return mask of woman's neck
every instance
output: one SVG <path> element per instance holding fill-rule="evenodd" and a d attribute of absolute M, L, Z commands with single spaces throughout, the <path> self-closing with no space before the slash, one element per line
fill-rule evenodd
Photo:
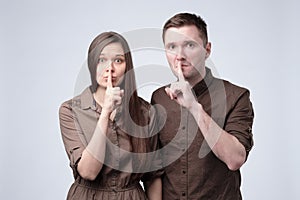
<path fill-rule="evenodd" d="M 96 91 L 97 92 L 93 93 L 94 98 L 98 105 L 99 104 L 101 107 L 102 108 L 103 108 L 105 95 L 106 91 L 106 88 L 101 87 L 99 86 Z M 115 117 L 116 113 L 116 110 L 113 110 L 110 114 L 110 118 L 109 116 L 110 120 L 112 120 L 113 121 Z"/>
<path fill-rule="evenodd" d="M 104 88 L 100 86 L 99 85 L 95 93 L 93 93 L 93 96 L 96 102 L 102 107 L 104 102 L 105 92 L 106 92 L 106 88 Z"/>

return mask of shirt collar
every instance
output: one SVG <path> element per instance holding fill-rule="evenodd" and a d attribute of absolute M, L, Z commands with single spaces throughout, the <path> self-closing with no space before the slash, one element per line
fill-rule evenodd
<path fill-rule="evenodd" d="M 96 102 L 93 97 L 93 95 L 91 91 L 90 87 L 89 87 L 85 89 L 80 96 L 81 96 L 81 108 L 84 109 L 88 109 L 97 110 L 97 106 Z"/>
<path fill-rule="evenodd" d="M 198 97 L 211 85 L 211 84 L 213 80 L 213 76 L 210 69 L 206 67 L 205 70 L 206 68 L 206 74 L 204 78 L 200 81 L 192 88 L 197 98 Z"/>

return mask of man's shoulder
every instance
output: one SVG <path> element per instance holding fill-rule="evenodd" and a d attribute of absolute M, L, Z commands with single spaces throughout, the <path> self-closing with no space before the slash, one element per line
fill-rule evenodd
<path fill-rule="evenodd" d="M 238 97 L 246 93 L 250 93 L 249 89 L 245 87 L 231 82 L 231 81 L 223 79 L 217 79 L 217 81 L 223 85 L 227 96 L 233 96 Z"/>
<path fill-rule="evenodd" d="M 244 91 L 248 90 L 246 87 L 233 83 L 227 80 L 223 80 L 224 86 L 229 89 L 235 91 Z"/>
<path fill-rule="evenodd" d="M 155 95 L 163 93 L 165 94 L 165 89 L 166 87 L 170 87 L 170 84 L 169 84 L 162 86 L 156 89 L 152 94 L 153 95 Z"/>
<path fill-rule="evenodd" d="M 166 86 L 167 87 L 171 85 L 169 83 L 168 85 L 162 86 L 156 89 L 152 94 L 151 101 L 156 100 L 160 99 L 158 100 L 160 100 L 165 97 L 167 97 L 165 90 Z"/>

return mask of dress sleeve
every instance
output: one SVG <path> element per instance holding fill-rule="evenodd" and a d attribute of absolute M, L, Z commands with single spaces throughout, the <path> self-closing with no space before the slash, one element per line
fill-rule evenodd
<path fill-rule="evenodd" d="M 233 135 L 242 143 L 246 150 L 248 156 L 249 152 L 251 149 L 253 145 L 252 124 L 253 126 L 254 113 L 251 101 L 250 100 L 250 94 L 248 90 L 247 91 L 243 93 L 233 106 L 232 110 L 230 111 L 226 121 L 225 127 L 225 131 Z"/>
<path fill-rule="evenodd" d="M 84 144 L 84 140 L 85 140 L 82 132 L 79 126 L 76 118 L 69 103 L 63 103 L 60 108 L 59 111 L 59 117 L 61 133 L 66 152 L 70 161 L 70 166 L 72 169 L 75 180 L 78 175 L 79 175 L 77 171 L 77 165 L 81 157 L 82 153 L 85 148 Z"/>

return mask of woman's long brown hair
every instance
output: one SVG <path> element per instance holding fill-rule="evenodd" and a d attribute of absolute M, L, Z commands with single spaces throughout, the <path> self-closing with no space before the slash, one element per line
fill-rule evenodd
<path fill-rule="evenodd" d="M 123 99 L 122 106 L 121 116 L 125 122 L 124 125 L 127 133 L 134 131 L 140 131 L 132 127 L 143 126 L 148 124 L 149 120 L 147 116 L 141 106 L 141 102 L 142 103 L 137 94 L 136 87 L 135 74 L 133 69 L 133 65 L 132 58 L 128 43 L 126 41 L 120 34 L 113 32 L 104 32 L 97 36 L 92 42 L 89 48 L 88 53 L 88 66 L 90 73 L 92 86 L 90 88 L 92 93 L 96 92 L 98 85 L 96 78 L 96 74 L 99 56 L 105 46 L 112 43 L 119 43 L 122 45 L 125 55 L 126 68 L 123 81 L 120 86 L 124 91 L 124 95 Z M 146 152 L 149 150 L 146 144 L 146 139 L 130 136 L 133 134 L 129 134 L 132 146 L 133 152 L 140 153 Z M 132 126 L 132 121 L 138 125 L 136 126 Z M 141 132 L 136 135 L 142 134 Z"/>

